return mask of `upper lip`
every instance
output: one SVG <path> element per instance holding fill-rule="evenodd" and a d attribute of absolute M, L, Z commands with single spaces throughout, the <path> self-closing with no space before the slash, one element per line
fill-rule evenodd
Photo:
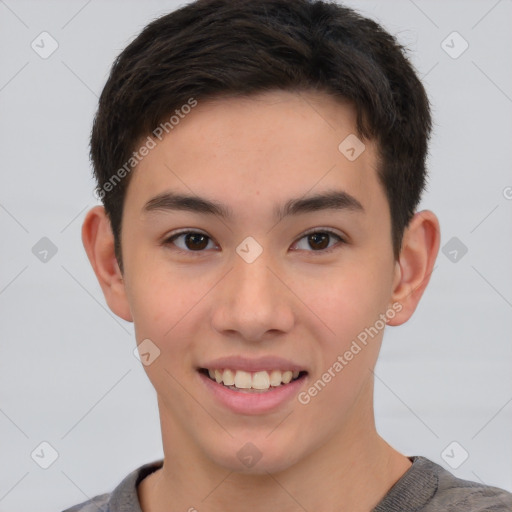
<path fill-rule="evenodd" d="M 238 370 L 250 372 L 254 372 L 267 370 L 294 371 L 306 371 L 305 367 L 290 360 L 284 358 L 272 356 L 268 356 L 251 359 L 240 356 L 229 356 L 212 360 L 201 365 L 199 368 L 203 368 L 211 370 L 219 369 L 217 370 L 225 369 Z"/>

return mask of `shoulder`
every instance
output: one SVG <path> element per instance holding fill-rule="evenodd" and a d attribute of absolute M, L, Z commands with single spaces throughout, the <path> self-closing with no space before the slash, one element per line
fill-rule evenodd
<path fill-rule="evenodd" d="M 502 489 L 467 480 L 459 479 L 439 465 L 424 457 L 415 456 L 408 458 L 412 461 L 412 465 L 388 492 L 383 499 L 372 512 L 512 512 L 512 494 Z"/>
<path fill-rule="evenodd" d="M 476 482 L 462 479 L 456 477 L 451 473 L 439 465 L 425 458 L 420 457 L 422 464 L 423 470 L 436 474 L 437 478 L 437 490 L 421 512 L 433 512 L 441 510 L 444 512 L 512 512 L 512 494 L 502 489 Z"/>
<path fill-rule="evenodd" d="M 109 503 L 111 497 L 111 493 L 106 493 L 71 507 L 62 512 L 110 512 Z"/>
<path fill-rule="evenodd" d="M 65 510 L 62 512 L 141 512 L 140 504 L 138 499 L 137 486 L 144 478 L 163 466 L 163 460 L 158 460 L 139 467 L 127 475 L 112 492 L 99 495 Z"/>

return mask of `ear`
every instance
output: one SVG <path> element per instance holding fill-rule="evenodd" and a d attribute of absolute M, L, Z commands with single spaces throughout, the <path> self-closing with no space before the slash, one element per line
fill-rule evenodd
<path fill-rule="evenodd" d="M 440 229 L 437 217 L 431 211 L 425 210 L 414 215 L 404 233 L 399 260 L 396 264 L 396 270 L 392 298 L 393 302 L 401 305 L 401 309 L 396 308 L 397 313 L 394 318 L 387 321 L 388 325 L 400 325 L 404 323 L 412 316 L 429 281 L 439 249 L 440 241 Z"/>
<path fill-rule="evenodd" d="M 82 228 L 82 241 L 88 257 L 101 287 L 107 303 L 111 310 L 117 315 L 127 321 L 133 321 L 128 301 L 126 295 L 125 284 L 114 252 L 114 237 L 109 219 L 103 206 L 96 206 L 87 213 Z"/>

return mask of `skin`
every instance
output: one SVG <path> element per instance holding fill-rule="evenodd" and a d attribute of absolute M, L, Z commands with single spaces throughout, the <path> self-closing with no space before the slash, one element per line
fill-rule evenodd
<path fill-rule="evenodd" d="M 371 325 L 395 303 L 402 308 L 387 325 L 401 325 L 412 315 L 428 282 L 439 247 L 439 224 L 431 211 L 417 212 L 406 230 L 398 262 L 393 256 L 389 207 L 376 172 L 376 146 L 365 140 L 366 150 L 352 163 L 338 149 L 339 143 L 356 130 L 354 108 L 318 92 L 275 92 L 250 97 L 202 102 L 138 164 L 126 193 L 122 232 L 123 274 L 115 259 L 112 231 L 102 206 L 89 211 L 83 226 L 83 242 L 110 309 L 124 320 L 134 321 L 137 343 L 148 338 L 160 349 L 160 356 L 145 369 L 157 393 L 165 457 L 163 468 L 144 479 L 137 489 L 143 512 L 238 510 L 241 504 L 252 512 L 274 510 L 370 511 L 411 465 L 410 460 L 387 444 L 376 432 L 373 409 L 373 372 L 382 340 L 383 329 L 305 406 L 294 397 L 275 411 L 259 415 L 239 415 L 222 406 L 207 393 L 196 370 L 203 362 L 226 356 L 280 356 L 301 365 L 309 372 L 299 391 L 307 390 L 350 346 L 359 333 Z M 286 217 L 276 223 L 273 207 L 291 199 L 335 189 L 345 191 L 360 202 L 364 210 L 325 210 Z M 235 214 L 231 220 L 189 211 L 144 211 L 144 205 L 156 195 L 169 191 L 198 195 L 227 205 Z M 170 235 L 186 227 L 210 236 L 208 245 L 199 256 L 181 239 L 166 242 Z M 345 244 L 333 236 L 328 242 L 332 252 L 315 251 L 303 233 L 312 228 L 329 228 L 344 238 Z M 264 248 L 262 254 L 250 265 L 235 252 L 238 245 L 250 235 Z M 243 466 L 236 454 L 247 442 L 254 444 L 263 456 L 252 468 Z"/>

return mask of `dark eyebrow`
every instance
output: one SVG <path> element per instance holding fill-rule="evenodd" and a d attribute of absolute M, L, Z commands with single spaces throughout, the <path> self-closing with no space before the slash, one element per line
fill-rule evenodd
<path fill-rule="evenodd" d="M 156 196 L 147 202 L 142 211 L 149 212 L 159 210 L 168 210 L 189 211 L 195 213 L 200 213 L 218 216 L 227 219 L 233 216 L 231 210 L 226 206 L 218 202 L 196 196 L 191 196 L 170 192 L 166 192 Z"/>
<path fill-rule="evenodd" d="M 326 210 L 347 210 L 365 212 L 362 204 L 353 196 L 343 191 L 332 190 L 304 198 L 292 199 L 286 202 L 284 207 L 275 207 L 274 214 L 277 220 L 281 220 L 287 216 Z"/>
<path fill-rule="evenodd" d="M 279 221 L 288 216 L 327 210 L 347 210 L 365 212 L 362 204 L 351 195 L 343 191 L 334 190 L 303 198 L 292 199 L 286 202 L 284 206 L 278 206 L 274 208 L 274 216 Z M 187 211 L 218 216 L 224 219 L 229 219 L 233 218 L 232 210 L 221 203 L 197 196 L 191 196 L 171 192 L 167 192 L 154 197 L 145 204 L 143 211 L 148 212 L 159 210 L 170 210 Z"/>

